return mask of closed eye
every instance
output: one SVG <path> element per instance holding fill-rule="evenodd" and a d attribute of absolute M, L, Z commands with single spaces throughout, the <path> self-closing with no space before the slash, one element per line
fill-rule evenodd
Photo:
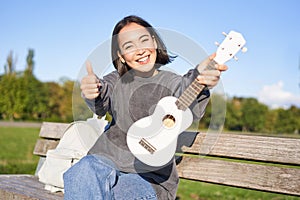
<path fill-rule="evenodd" d="M 143 39 L 142 42 L 146 42 L 150 40 L 147 38 L 148 39 Z"/>
<path fill-rule="evenodd" d="M 132 45 L 127 45 L 123 47 L 125 48 L 123 49 L 127 50 L 132 48 L 134 46 Z"/>
<path fill-rule="evenodd" d="M 149 41 L 149 36 L 148 35 L 144 35 L 140 37 L 140 41 L 143 42 L 145 42 Z"/>

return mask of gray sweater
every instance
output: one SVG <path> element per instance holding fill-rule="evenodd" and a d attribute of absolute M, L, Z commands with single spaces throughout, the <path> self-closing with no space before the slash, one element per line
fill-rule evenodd
<path fill-rule="evenodd" d="M 121 77 L 115 70 L 100 80 L 102 85 L 100 89 L 100 95 L 94 100 L 85 100 L 92 111 L 101 116 L 108 112 L 114 117 L 110 127 L 97 141 L 88 154 L 96 154 L 104 156 L 111 159 L 120 171 L 128 173 L 138 173 L 152 184 L 157 194 L 159 199 L 175 199 L 179 180 L 176 168 L 175 159 L 165 166 L 158 168 L 149 167 L 137 160 L 127 147 L 126 139 L 126 135 L 129 128 L 134 122 L 141 118 L 148 116 L 152 114 L 158 101 L 165 96 L 172 96 L 179 97 L 183 92 L 196 77 L 200 73 L 195 69 L 193 69 L 183 76 L 167 71 L 160 70 L 158 74 L 152 77 L 144 78 L 136 76 L 130 71 Z M 204 114 L 205 108 L 209 99 L 209 91 L 205 90 L 200 93 L 195 101 L 190 107 L 193 114 L 194 120 L 199 120 Z"/>

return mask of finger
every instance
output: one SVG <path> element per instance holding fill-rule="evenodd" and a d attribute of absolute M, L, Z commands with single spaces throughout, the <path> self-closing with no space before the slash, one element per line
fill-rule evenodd
<path fill-rule="evenodd" d="M 80 88 L 82 89 L 80 90 L 91 90 L 89 89 L 95 90 L 99 90 L 99 88 L 97 84 L 81 84 Z"/>
<path fill-rule="evenodd" d="M 214 54 L 209 55 L 204 62 L 205 66 L 206 66 L 216 57 L 216 53 L 212 53 Z"/>
<path fill-rule="evenodd" d="M 92 88 L 90 89 L 86 89 L 84 90 L 84 94 L 99 94 L 99 90 L 96 88 Z"/>
<path fill-rule="evenodd" d="M 198 76 L 197 79 L 197 81 L 201 83 L 202 84 L 208 84 L 212 81 L 217 81 L 221 78 L 218 76 Z"/>
<path fill-rule="evenodd" d="M 201 75 L 197 76 L 197 81 L 202 84 L 206 85 L 210 85 L 213 82 L 219 81 L 220 77 L 220 75 L 219 74 L 216 74 L 212 75 Z"/>
<path fill-rule="evenodd" d="M 90 99 L 98 97 L 100 93 L 98 88 L 90 88 L 85 86 L 81 86 L 82 93 L 83 93 L 86 98 Z"/>
<path fill-rule="evenodd" d="M 98 76 L 92 75 L 88 75 L 86 76 L 82 79 L 81 84 L 99 84 L 100 82 L 100 80 L 96 77 Z"/>
<path fill-rule="evenodd" d="M 88 75 L 82 79 L 81 82 L 81 86 L 85 86 L 84 87 L 88 85 L 93 85 L 93 87 L 97 87 L 98 83 L 99 85 L 99 80 L 95 77 L 97 76 L 90 76 Z"/>
<path fill-rule="evenodd" d="M 218 65 L 217 69 L 220 71 L 226 71 L 228 68 L 228 66 L 224 65 Z"/>
<path fill-rule="evenodd" d="M 84 97 L 91 100 L 97 98 L 99 95 L 99 93 L 94 93 L 92 94 L 84 94 Z"/>
<path fill-rule="evenodd" d="M 198 80 L 197 78 L 197 82 L 208 87 L 210 89 L 217 85 L 217 84 L 219 80 L 215 79 L 217 80 L 204 79 L 200 79 Z"/>
<path fill-rule="evenodd" d="M 86 64 L 86 69 L 88 73 L 88 75 L 94 75 L 93 69 L 91 64 L 90 61 L 87 61 Z"/>
<path fill-rule="evenodd" d="M 216 53 L 214 53 L 209 56 L 210 61 L 214 59 L 216 57 Z"/>
<path fill-rule="evenodd" d="M 202 72 L 199 76 L 205 76 L 203 77 L 208 76 L 220 76 L 221 75 L 221 71 L 219 70 L 206 70 Z"/>

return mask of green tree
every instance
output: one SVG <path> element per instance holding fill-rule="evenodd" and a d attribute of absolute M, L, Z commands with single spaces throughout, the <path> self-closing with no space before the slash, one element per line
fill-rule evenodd
<path fill-rule="evenodd" d="M 72 96 L 74 84 L 74 82 L 70 80 L 66 80 L 61 87 L 62 87 L 63 93 L 64 94 L 60 102 L 60 115 L 62 119 L 62 120 L 67 121 L 71 121 L 73 120 L 72 103 Z"/>
<path fill-rule="evenodd" d="M 25 106 L 24 112 L 25 118 L 38 120 L 39 119 L 45 119 L 48 115 L 48 108 L 47 108 L 49 96 L 47 95 L 47 91 L 44 83 L 41 82 L 32 75 L 30 74 L 25 74 L 19 81 L 23 81 L 25 93 L 25 98 L 23 99 L 23 103 L 26 107 Z"/>
<path fill-rule="evenodd" d="M 242 114 L 241 118 L 243 126 L 243 131 L 258 132 L 263 131 L 264 129 L 265 122 L 266 118 L 266 115 L 268 111 L 268 107 L 266 105 L 259 103 L 257 99 L 253 98 L 246 98 L 242 100 L 241 110 Z"/>
<path fill-rule="evenodd" d="M 227 102 L 227 107 L 225 124 L 225 128 L 231 130 L 237 131 L 241 131 L 243 127 L 243 125 L 241 119 L 242 115 L 241 104 L 242 99 L 240 98 L 235 97 L 233 98 Z"/>
<path fill-rule="evenodd" d="M 80 86 L 80 84 L 77 80 L 74 84 L 74 86 L 72 96 L 72 106 L 73 116 L 74 120 L 85 120 L 88 118 L 92 117 L 93 113 L 88 107 L 83 98 L 82 97 Z M 111 116 L 107 115 L 107 119 L 108 117 L 111 121 Z"/>
<path fill-rule="evenodd" d="M 299 133 L 300 129 L 300 108 L 299 108 L 295 106 L 291 106 L 290 109 L 289 109 L 292 114 L 294 126 L 294 133 L 295 133 L 299 134 L 300 132 Z"/>
<path fill-rule="evenodd" d="M 27 70 L 23 73 L 15 73 L 14 68 L 14 60 L 11 52 L 7 59 L 7 68 L 9 73 L 2 76 L 0 82 L 0 91 L 2 95 L 0 102 L 0 112 L 3 119 L 14 120 L 40 120 L 44 119 L 47 115 L 47 111 L 48 97 L 46 89 L 44 84 L 34 77 L 34 75 Z M 33 51 L 30 51 L 31 56 L 27 56 L 29 65 L 33 66 Z"/>
<path fill-rule="evenodd" d="M 275 129 L 276 133 L 281 133 L 279 134 L 286 133 L 298 133 L 300 128 L 300 120 L 299 122 L 300 111 L 297 107 L 293 106 L 292 105 L 289 109 L 285 109 L 281 108 L 277 109 L 277 116 L 278 114 L 277 120 L 275 125 Z"/>
<path fill-rule="evenodd" d="M 61 99 L 62 99 L 64 95 L 62 87 L 57 83 L 53 82 L 46 82 L 48 83 L 44 83 L 46 88 L 47 88 L 47 95 L 49 96 L 48 105 L 48 111 L 47 120 L 50 121 L 61 121 L 60 118 L 60 107 Z"/>
<path fill-rule="evenodd" d="M 226 114 L 226 100 L 224 96 L 220 94 L 211 94 L 210 100 L 205 110 L 205 113 L 198 126 L 198 129 L 210 128 L 216 130 L 222 129 L 224 127 L 224 123 Z"/>
<path fill-rule="evenodd" d="M 14 58 L 13 53 L 13 51 L 10 51 L 9 55 L 7 57 L 6 64 L 4 66 L 5 74 L 11 74 L 15 72 L 16 58 Z"/>
<path fill-rule="evenodd" d="M 15 74 L 6 74 L 1 77 L 0 84 L 0 91 L 1 95 L 0 102 L 0 110 L 1 118 L 8 120 L 13 120 L 15 116 L 16 118 L 17 113 L 15 111 L 16 104 L 15 103 L 15 91 L 17 87 L 17 78 Z"/>
<path fill-rule="evenodd" d="M 33 58 L 34 56 L 34 51 L 33 49 L 29 49 L 28 52 L 28 56 L 27 54 L 26 61 L 27 65 L 26 68 L 25 73 L 28 73 L 32 75 L 33 74 L 34 62 Z"/>
<path fill-rule="evenodd" d="M 269 133 L 276 133 L 275 126 L 276 123 L 278 119 L 278 114 L 277 110 L 269 110 L 266 116 L 264 131 L 264 132 Z"/>
<path fill-rule="evenodd" d="M 69 122 L 73 121 L 72 102 L 72 95 L 74 82 L 68 79 L 60 79 L 60 83 L 51 82 L 45 83 L 48 93 L 49 98 L 48 105 L 49 114 L 48 116 L 48 120 L 53 121 L 60 121 Z"/>

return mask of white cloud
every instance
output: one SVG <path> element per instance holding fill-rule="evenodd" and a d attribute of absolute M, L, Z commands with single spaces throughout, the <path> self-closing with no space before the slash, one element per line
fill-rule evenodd
<path fill-rule="evenodd" d="M 277 107 L 287 108 L 291 106 L 292 105 L 300 106 L 300 95 L 296 95 L 290 92 L 284 90 L 284 85 L 283 81 L 279 81 L 278 83 L 272 85 L 268 85 L 264 86 L 258 94 L 258 100 L 262 103 L 266 104 L 272 108 L 279 108 Z"/>

